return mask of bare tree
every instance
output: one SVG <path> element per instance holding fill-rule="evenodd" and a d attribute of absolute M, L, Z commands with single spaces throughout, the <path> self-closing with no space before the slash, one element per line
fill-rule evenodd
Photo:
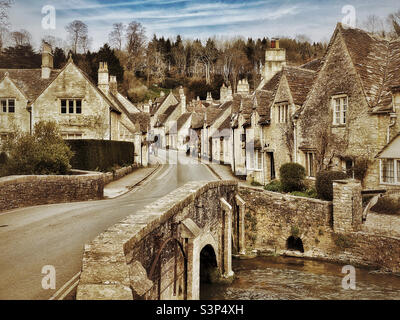
<path fill-rule="evenodd" d="M 149 44 L 146 54 L 146 60 L 147 82 L 147 86 L 150 87 L 150 77 L 152 78 L 152 82 L 159 84 L 164 81 L 167 67 L 167 65 L 164 60 L 163 55 L 159 52 L 155 46 L 150 46 Z"/>
<path fill-rule="evenodd" d="M 64 40 L 61 38 L 50 35 L 49 35 L 42 37 L 42 43 L 45 42 L 47 43 L 54 49 L 58 47 L 59 48 L 64 48 L 65 46 Z"/>
<path fill-rule="evenodd" d="M 385 37 L 386 35 L 384 20 L 379 17 L 376 15 L 372 14 L 367 17 L 363 24 L 364 28 L 369 32 L 377 35 Z"/>
<path fill-rule="evenodd" d="M 145 29 L 141 24 L 135 21 L 133 21 L 128 25 L 126 33 L 127 45 L 127 49 L 129 57 L 128 62 L 128 69 L 132 71 L 136 71 L 140 69 L 144 64 L 145 52 L 145 44 L 146 40 Z"/>
<path fill-rule="evenodd" d="M 83 22 L 79 20 L 75 20 L 66 26 L 65 28 L 68 33 L 68 36 L 72 49 L 75 54 L 78 52 L 78 48 L 80 47 L 83 49 L 87 46 L 88 42 L 88 29 L 87 25 Z"/>
<path fill-rule="evenodd" d="M 112 32 L 110 32 L 109 37 L 110 46 L 119 50 L 120 51 L 122 50 L 125 28 L 124 24 L 120 23 L 114 23 Z"/>
<path fill-rule="evenodd" d="M 32 37 L 30 33 L 26 30 L 22 29 L 21 30 L 12 32 L 11 35 L 11 39 L 15 47 L 16 46 L 21 46 L 30 45 L 31 43 Z"/>
<path fill-rule="evenodd" d="M 394 37 L 399 38 L 400 38 L 400 10 L 398 10 L 398 11 L 394 13 L 389 15 L 388 20 L 393 29 L 393 33 Z"/>

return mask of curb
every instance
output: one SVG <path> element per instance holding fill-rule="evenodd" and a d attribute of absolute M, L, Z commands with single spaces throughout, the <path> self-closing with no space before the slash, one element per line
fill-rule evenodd
<path fill-rule="evenodd" d="M 142 183 L 146 180 L 152 175 L 162 166 L 160 162 L 157 161 L 157 164 L 155 168 L 141 180 L 132 185 L 127 187 L 127 191 L 115 197 L 111 198 L 105 198 L 104 196 L 103 200 L 111 200 L 116 199 L 125 195 L 130 192 L 136 187 Z"/>

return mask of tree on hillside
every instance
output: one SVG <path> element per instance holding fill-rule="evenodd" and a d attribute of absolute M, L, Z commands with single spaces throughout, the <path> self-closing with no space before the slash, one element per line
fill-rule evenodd
<path fill-rule="evenodd" d="M 98 68 L 99 62 L 107 62 L 108 64 L 109 74 L 117 77 L 117 82 L 121 82 L 123 81 L 124 71 L 123 67 L 121 65 L 120 61 L 116 55 L 114 50 L 110 48 L 111 47 L 107 44 L 103 44 L 105 45 L 99 50 L 97 54 L 95 54 L 95 61 L 96 69 Z M 96 78 L 97 76 L 97 69 L 96 71 Z"/>
<path fill-rule="evenodd" d="M 24 46 L 31 45 L 32 36 L 31 35 L 27 30 L 23 29 L 22 29 L 18 31 L 13 31 L 11 34 L 11 39 L 14 46 Z"/>
<path fill-rule="evenodd" d="M 68 38 L 70 42 L 71 47 L 74 54 L 78 54 L 78 49 L 81 48 L 85 51 L 85 47 L 87 50 L 89 38 L 88 37 L 88 29 L 87 25 L 83 22 L 79 20 L 75 20 L 67 25 L 65 28 L 68 34 Z"/>
<path fill-rule="evenodd" d="M 0 68 L 13 68 L 11 69 L 20 68 L 26 68 L 30 69 L 35 68 L 41 68 L 41 55 L 34 51 L 31 45 L 21 45 L 23 46 L 9 47 L 3 50 L 2 56 L 0 60 Z"/>
<path fill-rule="evenodd" d="M 143 65 L 145 53 L 145 41 L 146 43 L 145 28 L 141 24 L 133 20 L 128 26 L 126 31 L 127 47 L 127 51 L 129 56 L 128 61 L 128 67 L 127 65 L 128 70 L 135 72 L 140 71 Z"/>
<path fill-rule="evenodd" d="M 125 31 L 125 27 L 123 23 L 114 23 L 113 26 L 113 30 L 110 32 L 109 37 L 109 42 L 111 47 L 120 51 L 122 50 L 123 44 L 124 35 Z"/>

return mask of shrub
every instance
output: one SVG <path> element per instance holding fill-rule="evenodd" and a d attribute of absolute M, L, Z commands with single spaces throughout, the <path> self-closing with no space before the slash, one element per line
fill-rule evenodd
<path fill-rule="evenodd" d="M 70 162 L 73 155 L 70 149 L 61 137 L 58 130 L 56 123 L 52 122 L 41 121 L 35 125 L 33 134 L 17 132 L 11 137 L 9 137 L 3 146 L 3 150 L 8 153 L 9 159 L 4 165 L 3 171 L 2 175 L 35 175 L 66 174 L 71 169 Z"/>
<path fill-rule="evenodd" d="M 317 193 L 315 189 L 310 189 L 306 191 L 295 191 L 290 193 L 291 195 L 296 196 L 310 198 L 318 198 Z"/>
<path fill-rule="evenodd" d="M 280 171 L 281 182 L 283 191 L 286 192 L 302 191 L 305 189 L 304 180 L 306 175 L 306 171 L 304 167 L 298 164 L 294 163 L 288 163 L 281 166 Z"/>
<path fill-rule="evenodd" d="M 332 201 L 333 199 L 333 181 L 336 180 L 342 180 L 347 178 L 347 174 L 343 172 L 339 171 L 322 171 L 317 174 L 316 181 L 316 187 L 317 193 L 319 198 L 328 201 Z"/>
<path fill-rule="evenodd" d="M 351 238 L 345 235 L 339 234 L 334 234 L 333 237 L 334 242 L 337 248 L 344 249 L 350 248 L 354 246 L 354 244 Z"/>
<path fill-rule="evenodd" d="M 134 144 L 130 142 L 111 141 L 103 140 L 67 140 L 67 142 L 75 154 L 71 161 L 72 168 L 91 171 L 107 171 L 118 166 L 130 165 L 134 163 Z"/>
<path fill-rule="evenodd" d="M 0 155 L 0 165 L 5 165 L 7 162 L 8 161 L 8 157 L 6 153 L 5 152 L 1 152 Z"/>
<path fill-rule="evenodd" d="M 279 180 L 274 180 L 264 187 L 265 190 L 273 192 L 282 192 L 282 186 Z"/>

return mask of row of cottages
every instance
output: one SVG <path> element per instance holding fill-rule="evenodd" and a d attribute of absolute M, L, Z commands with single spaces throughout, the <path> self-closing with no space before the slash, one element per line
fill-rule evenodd
<path fill-rule="evenodd" d="M 90 78 L 78 67 L 74 63 L 71 56 L 65 66 L 61 69 L 53 69 L 52 48 L 45 42 L 42 53 L 42 69 L 0 69 L 0 135 L 2 140 L 17 129 L 31 133 L 36 123 L 42 120 L 50 120 L 58 122 L 63 139 L 98 139 L 135 142 L 135 162 L 146 166 L 148 162 L 148 157 L 146 137 L 150 124 L 150 117 L 136 108 L 130 101 L 118 92 L 117 78 L 109 75 L 107 63 L 100 63 L 98 74 L 98 85 L 92 82 Z"/>
<path fill-rule="evenodd" d="M 382 188 L 400 188 L 400 91 L 400 40 L 390 41 L 370 34 L 362 30 L 351 28 L 338 24 L 323 58 L 300 67 L 286 66 L 286 50 L 279 48 L 279 40 L 272 40 L 271 48 L 267 50 L 263 79 L 259 87 L 251 95 L 246 88 L 247 82 L 241 82 L 242 87 L 233 98 L 230 121 L 224 119 L 222 124 L 218 124 L 219 132 L 213 134 L 214 145 L 213 160 L 230 164 L 235 174 L 263 184 L 279 178 L 279 169 L 284 163 L 295 162 L 305 166 L 308 178 L 315 179 L 317 173 L 322 170 L 341 170 L 362 181 L 364 188 L 371 189 Z"/>

